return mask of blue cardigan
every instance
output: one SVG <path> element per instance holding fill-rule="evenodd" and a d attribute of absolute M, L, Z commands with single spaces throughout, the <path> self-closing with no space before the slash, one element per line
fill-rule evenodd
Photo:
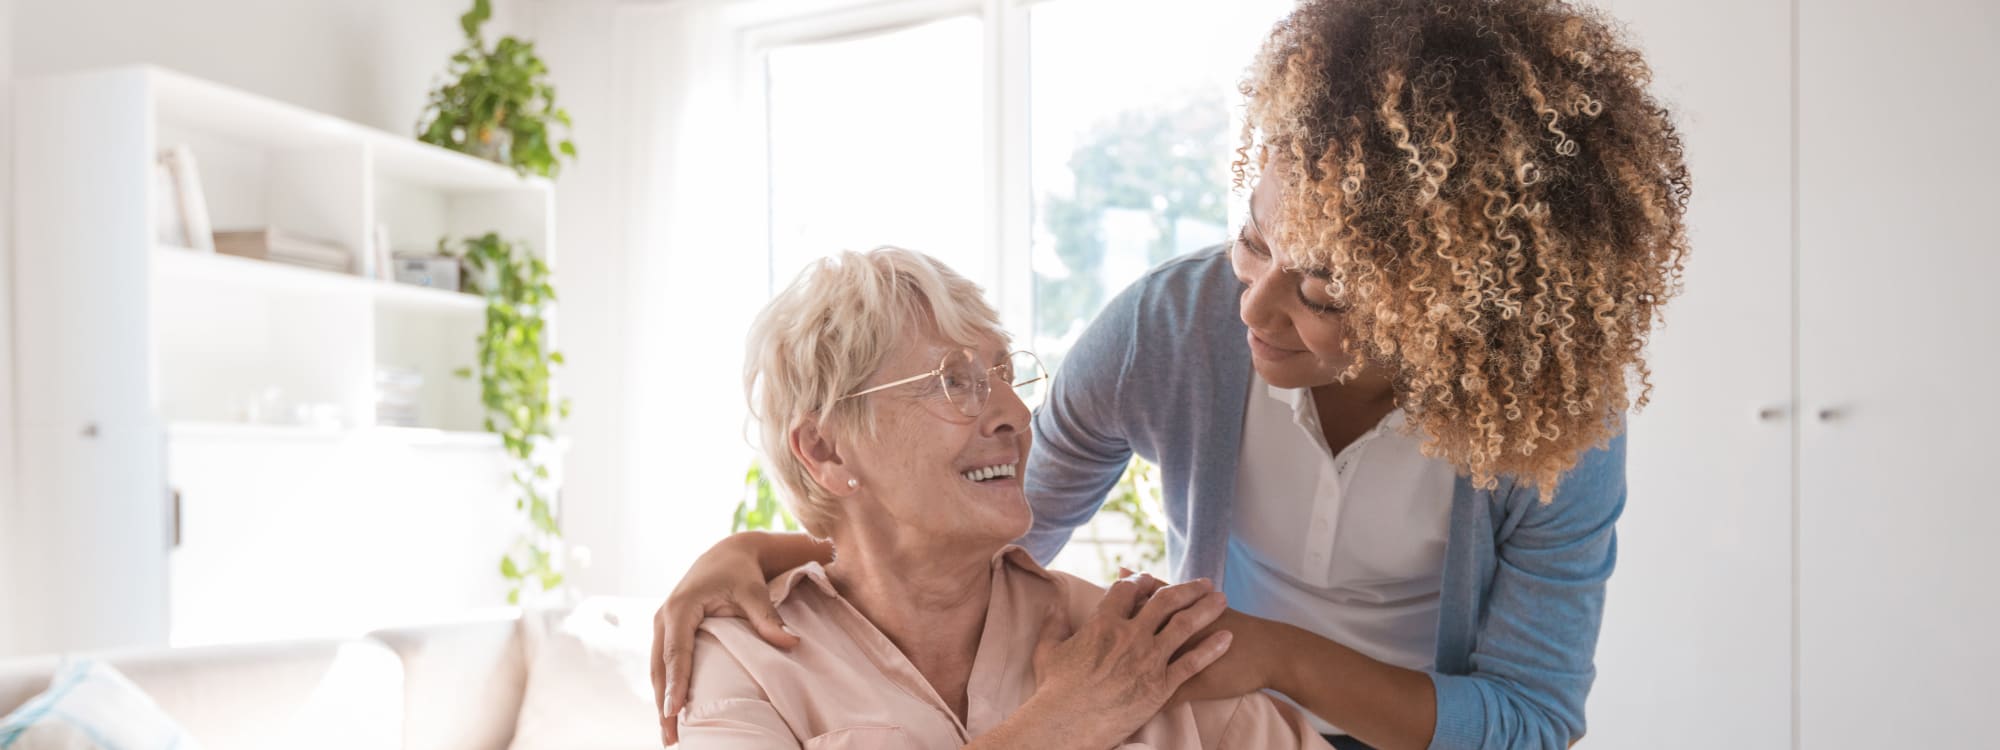
<path fill-rule="evenodd" d="M 1251 361 L 1237 308 L 1240 289 L 1222 246 L 1167 261 L 1122 292 L 1089 326 L 1067 357 L 1047 401 L 1034 417 L 1035 444 L 1024 479 L 1036 520 L 1022 544 L 1045 564 L 1098 509 L 1134 452 L 1160 466 L 1170 567 L 1177 579 L 1222 579 Z M 1433 748 L 1566 748 L 1585 731 L 1584 711 L 1605 595 L 1616 552 L 1614 526 L 1626 499 L 1623 434 L 1585 455 L 1561 483 L 1556 501 L 1542 505 L 1535 490 L 1503 476 L 1496 490 L 1476 490 L 1463 475 L 1455 485 L 1444 566 L 1433 681 L 1437 700 Z"/>

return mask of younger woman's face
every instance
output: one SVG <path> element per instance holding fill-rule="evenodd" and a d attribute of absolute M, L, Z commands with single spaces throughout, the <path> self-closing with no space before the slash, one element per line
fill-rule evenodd
<path fill-rule="evenodd" d="M 1231 266 L 1243 286 L 1239 304 L 1240 317 L 1248 328 L 1248 341 L 1255 370 L 1270 384 L 1284 388 L 1304 388 L 1332 384 L 1354 359 L 1340 346 L 1346 330 L 1342 307 L 1327 295 L 1325 274 L 1297 267 L 1293 250 L 1273 245 L 1267 232 L 1280 214 L 1279 170 L 1273 170 L 1253 188 L 1248 219 L 1230 250 Z"/>

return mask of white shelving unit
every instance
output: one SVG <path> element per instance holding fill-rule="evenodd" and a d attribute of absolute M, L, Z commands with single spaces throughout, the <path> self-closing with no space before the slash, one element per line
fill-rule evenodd
<path fill-rule="evenodd" d="M 453 374 L 474 364 L 485 302 L 472 295 L 169 246 L 153 234 L 162 201 L 152 167 L 162 149 L 185 144 L 195 157 L 215 230 L 274 228 L 368 254 L 380 224 L 395 251 L 428 251 L 441 239 L 500 232 L 554 265 L 551 184 L 484 161 L 159 68 L 133 67 L 23 81 L 16 90 L 17 301 L 22 505 L 32 558 L 49 566 L 16 604 L 49 613 L 22 635 L 27 651 L 138 646 L 313 634 L 424 608 L 490 605 L 503 600 L 495 562 L 514 532 L 498 440 L 482 431 L 477 383 Z M 418 426 L 377 425 L 377 374 L 383 367 L 420 373 Z"/>

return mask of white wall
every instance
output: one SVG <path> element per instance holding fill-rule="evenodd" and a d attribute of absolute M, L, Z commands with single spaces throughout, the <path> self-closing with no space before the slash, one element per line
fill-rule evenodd
<path fill-rule="evenodd" d="M 79 69 L 148 62 L 393 132 L 413 132 L 428 87 L 463 40 L 457 18 L 472 4 L 465 0 L 67 0 L 21 3 L 15 17 L 14 73 L 26 77 Z M 489 40 L 512 29 L 511 3 L 502 0 L 487 30 Z"/>
<path fill-rule="evenodd" d="M 579 159 L 565 165 L 556 183 L 556 246 L 565 249 L 554 272 L 562 304 L 558 347 L 567 358 L 558 385 L 575 407 L 566 428 L 572 442 L 566 455 L 561 513 L 567 540 L 588 550 L 592 564 L 567 576 L 583 591 L 596 594 L 619 589 L 623 554 L 615 540 L 619 523 L 619 431 L 624 411 L 620 405 L 623 320 L 622 250 L 617 241 L 615 190 L 622 155 L 614 143 L 623 130 L 614 115 L 613 60 L 608 42 L 615 30 L 615 3 L 610 0 L 534 2 L 521 6 L 522 32 L 536 40 L 537 50 L 549 65 L 559 104 L 572 114 Z"/>
<path fill-rule="evenodd" d="M 18 591 L 13 577 L 20 564 L 10 557 L 18 547 L 13 536 L 18 524 L 14 517 L 15 503 L 12 326 L 13 295 L 12 290 L 12 136 L 13 122 L 12 99 L 12 61 L 14 0 L 0 0 L 0 591 Z M 0 617 L 0 653 L 6 653 L 13 637 L 10 618 Z"/>
<path fill-rule="evenodd" d="M 749 453 L 742 434 L 741 343 L 750 315 L 763 301 L 762 228 L 732 219 L 743 193 L 732 182 L 748 168 L 731 126 L 736 121 L 731 34 L 717 16 L 722 3 L 621 0 L 535 0 L 519 6 L 523 33 L 537 40 L 564 105 L 575 117 L 579 158 L 557 181 L 557 244 L 565 249 L 556 273 L 562 301 L 563 388 L 574 398 L 563 512 L 568 539 L 591 550 L 592 566 L 573 575 L 585 593 L 664 596 L 693 558 L 726 533 Z"/>

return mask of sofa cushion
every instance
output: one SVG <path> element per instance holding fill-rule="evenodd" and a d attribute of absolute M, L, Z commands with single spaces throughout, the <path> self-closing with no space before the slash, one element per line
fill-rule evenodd
<path fill-rule="evenodd" d="M 599 597 L 586 599 L 571 611 L 530 612 L 523 620 L 528 642 L 535 647 L 525 695 L 511 750 L 546 750 L 587 748 L 591 750 L 656 750 L 659 746 L 659 726 L 650 679 L 651 621 L 658 602 L 638 599 Z"/>
<path fill-rule="evenodd" d="M 513 734 L 529 673 L 517 610 L 488 612 L 464 621 L 377 631 L 369 635 L 395 652 L 404 663 L 406 717 L 403 741 L 405 750 L 504 750 Z"/>
<path fill-rule="evenodd" d="M 12 750 L 115 750 L 137 747 L 197 750 L 197 743 L 141 690 L 109 665 L 94 659 L 79 659 L 68 662 L 56 672 L 48 688 L 0 720 L 0 747 Z"/>
<path fill-rule="evenodd" d="M 378 642 L 357 640 L 317 640 L 109 653 L 94 655 L 126 675 L 207 750 L 262 750 L 268 748 L 398 748 L 402 730 L 402 670 L 395 654 Z M 11 709 L 26 697 L 19 688 L 26 683 L 47 686 L 62 661 L 52 655 L 0 663 L 0 710 Z"/>

